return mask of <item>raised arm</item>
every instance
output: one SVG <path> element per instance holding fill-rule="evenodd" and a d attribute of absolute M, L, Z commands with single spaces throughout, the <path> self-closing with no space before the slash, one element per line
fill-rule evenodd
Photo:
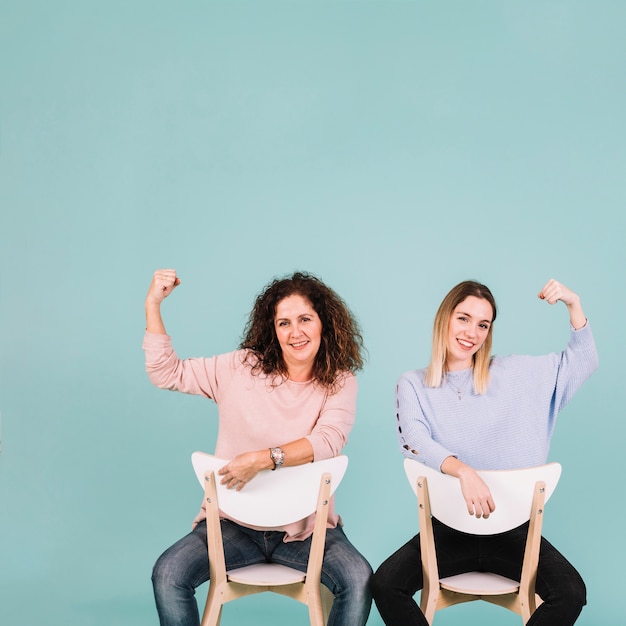
<path fill-rule="evenodd" d="M 167 334 L 162 320 L 160 308 L 163 301 L 181 282 L 174 269 L 161 269 L 154 272 L 153 278 L 145 301 L 146 321 L 146 331 L 157 334 Z"/>
<path fill-rule="evenodd" d="M 551 278 L 539 292 L 538 297 L 552 305 L 561 300 L 566 305 L 569 312 L 571 325 L 575 330 L 579 330 L 586 325 L 587 319 L 582 308 L 579 296 L 566 286 Z"/>

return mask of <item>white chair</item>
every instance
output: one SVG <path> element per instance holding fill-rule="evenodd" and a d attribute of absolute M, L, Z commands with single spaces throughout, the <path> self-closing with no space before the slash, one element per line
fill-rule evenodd
<path fill-rule="evenodd" d="M 557 463 L 517 470 L 485 471 L 478 472 L 490 489 L 497 508 L 487 519 L 469 516 L 458 479 L 434 470 L 412 459 L 405 459 L 404 466 L 408 480 L 417 496 L 421 553 L 424 583 L 421 595 L 420 608 L 431 625 L 436 611 L 455 604 L 481 599 L 501 606 L 520 615 L 525 625 L 542 600 L 535 593 L 535 585 L 545 502 L 551 497 L 561 475 L 561 465 Z M 510 530 L 530 521 L 520 580 L 515 581 L 490 572 L 471 572 L 439 579 L 431 516 L 453 529 L 476 535 L 492 535 Z"/>
<path fill-rule="evenodd" d="M 343 455 L 330 459 L 293 467 L 284 467 L 277 471 L 263 470 L 240 491 L 224 488 L 216 472 L 229 461 L 196 451 L 192 456 L 193 469 L 205 492 L 210 579 L 208 595 L 201 624 L 205 626 L 219 626 L 223 605 L 231 600 L 252 594 L 269 591 L 288 596 L 307 605 L 311 626 L 325 626 L 332 605 L 333 595 L 320 581 L 325 541 L 329 500 L 344 476 L 348 462 L 347 456 Z M 315 512 L 316 516 L 306 574 L 296 569 L 272 563 L 254 565 L 226 571 L 220 522 L 220 511 L 243 524 L 259 527 L 279 527 L 301 520 Z"/>

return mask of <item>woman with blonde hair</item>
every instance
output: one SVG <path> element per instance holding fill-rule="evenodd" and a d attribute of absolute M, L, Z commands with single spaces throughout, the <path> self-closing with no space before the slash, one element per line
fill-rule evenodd
<path fill-rule="evenodd" d="M 497 504 L 476 470 L 513 469 L 546 464 L 557 415 L 599 364 L 595 344 L 578 295 L 559 282 L 550 279 L 537 296 L 552 305 L 561 300 L 568 309 L 570 325 L 570 339 L 565 351 L 536 357 L 515 355 L 491 357 L 491 347 L 496 305 L 490 289 L 475 281 L 464 281 L 453 288 L 442 301 L 435 319 L 431 363 L 426 369 L 408 371 L 399 378 L 396 391 L 396 427 L 401 454 L 458 478 L 469 515 L 486 518 L 495 511 Z M 474 536 L 458 532 L 434 520 L 434 529 L 440 577 L 446 577 L 468 571 L 483 570 L 519 580 L 527 530 L 525 526 L 495 536 Z M 429 626 L 412 596 L 423 586 L 419 533 L 385 561 L 373 576 L 373 597 L 387 626 Z M 526 626 L 572 626 L 586 602 L 585 585 L 577 571 L 546 539 L 542 537 L 536 585 L 536 590 L 543 601 Z"/>

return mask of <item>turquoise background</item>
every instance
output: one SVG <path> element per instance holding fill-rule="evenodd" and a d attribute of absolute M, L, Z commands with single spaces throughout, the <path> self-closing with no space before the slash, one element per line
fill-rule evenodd
<path fill-rule="evenodd" d="M 474 277 L 490 285 L 500 306 L 494 352 L 540 354 L 564 348 L 568 335 L 567 310 L 540 302 L 535 295 L 551 276 L 580 292 L 597 340 L 602 365 L 561 415 L 550 456 L 565 466 L 561 484 L 549 506 L 544 532 L 580 570 L 588 585 L 589 603 L 578 623 L 584 626 L 623 625 L 623 443 L 624 237 L 626 3 L 604 1 L 404 1 L 182 2 L 0 0 L 0 398 L 2 451 L 0 455 L 0 622 L 4 626 L 155 625 L 150 566 L 161 551 L 188 530 L 201 496 L 189 459 L 192 451 L 214 449 L 216 408 L 202 399 L 155 390 L 143 372 L 143 300 L 154 269 L 175 266 L 184 282 L 164 307 L 166 325 L 181 356 L 210 355 L 235 348 L 255 294 L 272 278 L 300 268 L 317 274 L 342 295 L 361 321 L 369 355 L 360 382 L 358 419 L 347 448 L 351 465 L 336 497 L 350 537 L 375 567 L 417 530 L 416 504 L 403 472 L 394 432 L 393 391 L 401 372 L 427 364 L 432 320 L 442 296 L 458 281 Z M 282 597 L 263 595 L 226 606 L 223 625 L 307 624 L 305 608 Z M 437 624 L 519 625 L 518 616 L 477 603 L 438 613 Z M 374 607 L 368 626 L 383 624 Z"/>

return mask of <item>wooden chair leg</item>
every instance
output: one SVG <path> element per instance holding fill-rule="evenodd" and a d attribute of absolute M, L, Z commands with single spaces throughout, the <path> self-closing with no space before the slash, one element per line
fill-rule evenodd
<path fill-rule="evenodd" d="M 432 625 L 439 595 L 439 585 L 438 581 L 435 581 L 435 587 L 431 589 L 431 585 L 426 579 L 424 582 L 424 586 L 421 592 L 421 597 L 420 608 L 428 623 Z"/>
<path fill-rule="evenodd" d="M 220 626 L 222 609 L 222 605 L 213 604 L 211 605 L 207 605 L 201 624 L 203 626 Z"/>
<path fill-rule="evenodd" d="M 333 602 L 334 600 L 334 596 L 330 590 L 325 586 L 321 584 L 321 595 L 323 615 L 323 622 L 324 626 L 328 623 L 329 616 L 332 609 Z"/>

